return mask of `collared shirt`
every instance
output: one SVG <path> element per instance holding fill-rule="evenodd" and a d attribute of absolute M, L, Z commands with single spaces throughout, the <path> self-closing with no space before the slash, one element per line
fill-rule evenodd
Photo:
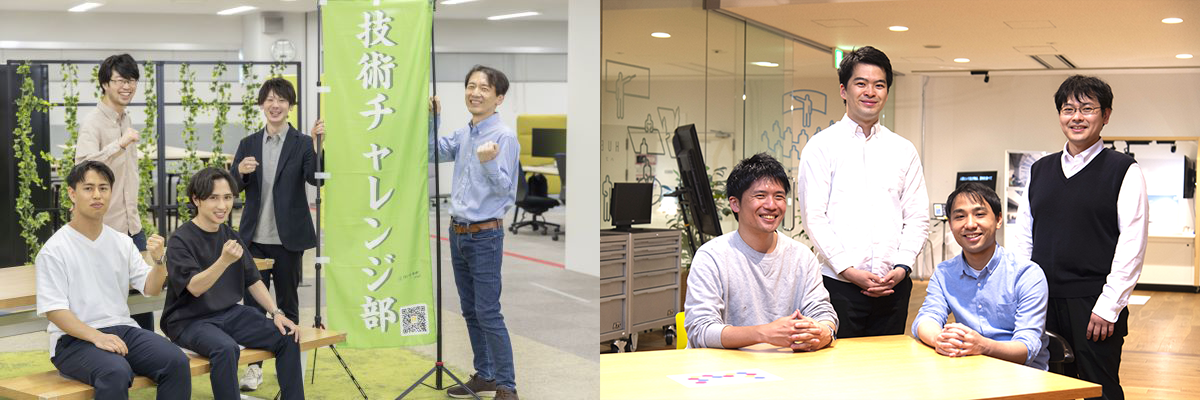
<path fill-rule="evenodd" d="M 513 130 L 502 124 L 498 112 L 478 123 L 456 130 L 450 137 L 438 137 L 430 143 L 429 161 L 433 162 L 435 148 L 440 162 L 455 161 L 449 212 L 455 219 L 466 222 L 478 222 L 502 217 L 515 202 L 520 145 Z M 500 147 L 494 160 L 481 163 L 477 156 L 476 149 L 487 142 L 496 142 Z"/>
<path fill-rule="evenodd" d="M 803 225 L 815 245 L 822 264 L 822 275 L 846 282 L 839 274 L 850 267 L 884 276 L 899 264 L 913 266 L 917 253 L 921 250 L 928 235 L 928 198 L 920 160 L 915 148 L 910 142 L 877 123 L 869 136 L 853 121 L 845 115 L 841 121 L 813 136 L 804 147 L 796 186 Z"/>
<path fill-rule="evenodd" d="M 252 241 L 257 243 L 268 244 L 282 244 L 278 231 L 275 215 L 273 199 L 273 189 L 280 156 L 288 131 L 286 127 L 274 135 L 270 134 L 268 129 L 264 128 L 262 148 L 262 160 L 259 160 L 262 171 L 261 179 L 262 185 L 259 221 L 254 233 Z"/>
<path fill-rule="evenodd" d="M 1121 310 L 1126 307 L 1141 272 L 1148 240 L 1148 203 L 1145 179 L 1137 163 L 1132 163 L 1125 174 L 1118 195 L 1117 206 L 1119 233 L 1111 269 L 1101 293 L 1092 312 L 1106 321 L 1116 322 Z M 1033 218 L 1026 195 L 1020 208 L 1020 216 L 1013 228 L 1017 241 L 1012 246 L 1015 253 L 1027 259 L 1032 256 L 1033 240 L 1032 234 Z M 1089 164 L 1103 150 L 1103 140 L 1099 141 L 1075 156 L 1071 156 L 1065 144 L 1061 161 L 1064 176 L 1069 179 Z M 1032 187 L 1032 175 L 1028 187 Z"/>
<path fill-rule="evenodd" d="M 36 283 L 37 291 L 36 312 L 38 316 L 44 316 L 51 311 L 68 310 L 80 321 L 92 328 L 97 329 L 121 325 L 136 327 L 136 322 L 131 318 L 128 303 L 128 295 L 131 288 L 141 293 L 151 268 L 144 260 L 131 239 L 125 234 L 105 225 L 97 239 L 91 240 L 69 224 L 61 227 L 49 238 L 36 257 Z M 54 357 L 57 341 L 66 333 L 51 321 L 48 326 L 50 356 Z"/>
<path fill-rule="evenodd" d="M 126 235 L 136 234 L 142 230 L 138 205 L 140 178 L 138 174 L 138 159 L 135 143 L 123 148 L 119 145 L 120 139 L 128 130 L 132 129 L 128 113 L 120 113 L 104 102 L 98 102 L 96 108 L 81 120 L 78 141 L 76 145 L 75 164 L 88 160 L 104 162 L 113 172 L 115 180 L 112 184 L 110 206 L 104 218 L 105 224 Z M 61 176 L 65 176 L 68 171 L 60 171 Z"/>
<path fill-rule="evenodd" d="M 1048 337 L 1044 332 L 1048 297 L 1048 287 L 1044 272 L 1038 265 L 1007 250 L 997 244 L 992 257 L 982 271 L 977 271 L 966 262 L 962 255 L 939 264 L 930 279 L 925 299 L 911 327 L 913 336 L 917 336 L 918 327 L 924 320 L 931 320 L 941 327 L 947 323 L 948 312 L 954 314 L 956 321 L 995 341 L 1015 341 L 1024 344 L 1028 350 L 1025 365 L 1047 371 L 1049 358 Z"/>

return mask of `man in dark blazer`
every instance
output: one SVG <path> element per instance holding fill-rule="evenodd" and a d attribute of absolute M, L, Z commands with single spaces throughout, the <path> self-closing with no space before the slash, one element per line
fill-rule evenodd
<path fill-rule="evenodd" d="M 253 257 L 274 259 L 274 268 L 262 271 L 262 280 L 268 289 L 274 280 L 277 304 L 287 318 L 298 324 L 298 288 L 302 278 L 302 259 L 304 251 L 316 246 L 316 236 L 304 184 L 319 185 L 314 175 L 319 161 L 316 151 L 323 141 L 323 123 L 319 118 L 314 124 L 311 137 L 302 134 L 287 122 L 288 113 L 296 104 L 296 92 L 291 83 L 283 78 L 272 78 L 263 83 L 258 95 L 258 104 L 267 122 L 266 127 L 240 140 L 230 171 L 238 182 L 239 190 L 246 193 L 239 229 L 239 236 L 248 245 Z M 241 390 L 256 390 L 262 380 L 261 363 L 250 365 L 241 380 Z M 267 312 L 251 297 L 245 297 L 245 304 Z"/>

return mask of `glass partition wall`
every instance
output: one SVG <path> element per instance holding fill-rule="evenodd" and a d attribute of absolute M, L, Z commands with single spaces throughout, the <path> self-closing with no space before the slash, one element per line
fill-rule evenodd
<path fill-rule="evenodd" d="M 609 201 L 613 182 L 649 182 L 654 184 L 652 228 L 681 227 L 676 199 L 661 195 L 674 191 L 679 181 L 671 139 L 676 127 L 695 123 L 715 192 L 723 191 L 726 174 L 739 160 L 763 151 L 781 160 L 794 182 L 800 153 L 810 137 L 841 119 L 846 109 L 840 97 L 836 69 L 830 51 L 816 49 L 770 30 L 719 13 L 702 10 L 701 1 L 675 0 L 658 2 L 602 1 L 602 42 L 601 159 L 602 229 L 612 228 Z M 804 240 L 795 202 L 791 201 L 781 232 Z M 732 215 L 721 215 L 723 232 L 737 229 Z M 890 101 L 882 123 L 892 127 Z M 718 208 L 727 209 L 727 201 L 718 201 Z"/>

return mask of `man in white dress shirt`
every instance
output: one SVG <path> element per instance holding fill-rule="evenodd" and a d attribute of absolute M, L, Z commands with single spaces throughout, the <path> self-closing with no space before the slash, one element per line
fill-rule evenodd
<path fill-rule="evenodd" d="M 848 53 L 839 67 L 840 91 L 847 110 L 842 120 L 813 137 L 803 148 L 797 185 L 802 223 L 816 247 L 822 267 L 823 280 L 839 319 L 838 336 L 843 338 L 904 334 L 912 283 L 908 274 L 928 235 L 928 198 L 920 160 L 913 144 L 878 123 L 893 80 L 890 61 L 883 52 L 868 46 Z"/>
<path fill-rule="evenodd" d="M 1051 371 L 1102 385 L 1104 399 L 1124 399 L 1118 375 L 1123 338 L 1128 332 L 1128 300 L 1140 274 L 1147 244 L 1148 204 L 1144 178 L 1133 157 L 1103 147 L 1100 134 L 1112 114 L 1113 95 L 1109 85 L 1096 77 L 1076 75 L 1065 79 L 1054 96 L 1062 130 L 1067 140 L 1063 151 L 1043 157 L 1033 165 L 1027 194 L 1029 201 L 1016 225 L 1017 242 L 1013 247 L 1016 254 L 1028 257 L 1044 269 L 1050 290 L 1045 329 L 1063 336 L 1075 351 L 1076 361 L 1071 364 L 1052 366 Z"/>

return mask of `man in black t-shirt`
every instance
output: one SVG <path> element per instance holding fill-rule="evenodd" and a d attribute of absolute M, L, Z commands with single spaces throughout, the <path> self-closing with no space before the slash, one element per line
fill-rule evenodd
<path fill-rule="evenodd" d="M 232 210 L 233 194 L 231 187 L 232 177 L 226 170 L 207 168 L 195 174 L 188 187 L 188 196 L 197 208 L 196 216 L 176 230 L 167 244 L 168 292 L 160 325 L 167 336 L 175 343 L 210 359 L 212 366 L 210 379 L 215 399 L 240 399 L 236 366 L 240 355 L 239 345 L 271 351 L 276 357 L 276 368 L 283 399 L 304 399 L 298 332 L 296 325 L 279 310 L 264 284 L 245 246 L 231 228 L 223 224 Z M 273 319 L 268 319 L 255 308 L 237 304 L 248 293 L 271 313 Z"/>

